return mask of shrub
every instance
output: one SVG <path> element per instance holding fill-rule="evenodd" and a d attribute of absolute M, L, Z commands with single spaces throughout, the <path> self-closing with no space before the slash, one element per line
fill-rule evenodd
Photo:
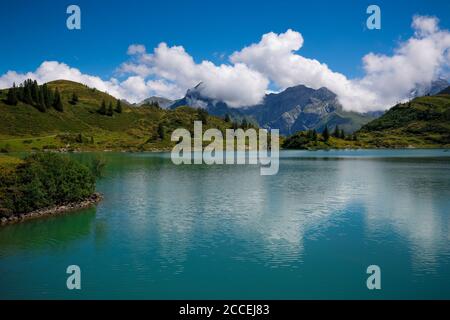
<path fill-rule="evenodd" d="M 13 170 L 9 172 L 4 172 L 0 180 L 0 210 L 3 214 L 20 213 L 28 212 L 45 207 L 83 200 L 95 192 L 95 177 L 87 167 L 67 157 L 51 153 L 37 153 L 29 156 Z"/>

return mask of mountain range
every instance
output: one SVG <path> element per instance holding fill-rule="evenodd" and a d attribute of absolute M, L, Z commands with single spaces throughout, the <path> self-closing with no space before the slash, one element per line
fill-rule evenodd
<path fill-rule="evenodd" d="M 290 87 L 279 93 L 266 94 L 262 102 L 258 105 L 235 108 L 229 107 L 225 102 L 212 99 L 202 94 L 205 84 L 200 82 L 196 87 L 189 89 L 184 97 L 174 102 L 169 108 L 173 109 L 185 105 L 197 108 L 204 108 L 211 114 L 219 116 L 229 115 L 235 120 L 239 121 L 244 118 L 264 128 L 274 128 L 279 129 L 281 134 L 289 135 L 298 131 L 314 129 L 321 133 L 327 125 L 331 129 L 338 126 L 348 133 L 352 133 L 371 121 L 382 115 L 384 111 L 361 113 L 346 111 L 339 102 L 335 93 L 324 87 L 318 89 L 314 89 L 301 85 Z M 430 84 L 427 88 L 411 92 L 412 98 L 421 95 L 434 95 L 450 84 L 442 78 Z"/>
<path fill-rule="evenodd" d="M 205 128 L 218 128 L 223 129 L 235 127 L 234 123 L 223 118 L 201 112 L 189 106 L 206 108 L 210 113 L 218 115 L 228 114 L 236 119 L 245 118 L 260 123 L 265 127 L 280 128 L 282 133 L 289 135 L 313 128 L 320 132 L 327 125 L 330 133 L 336 125 L 345 130 L 345 139 L 331 139 L 331 144 L 322 147 L 348 148 L 395 147 L 441 147 L 450 145 L 450 86 L 435 95 L 425 95 L 397 105 L 381 115 L 376 113 L 362 114 L 344 111 L 338 102 L 335 94 L 326 88 L 312 89 L 301 85 L 289 88 L 279 93 L 268 94 L 260 105 L 244 108 L 231 108 L 224 103 L 203 97 L 198 86 L 188 91 L 184 98 L 174 102 L 168 109 L 163 109 L 149 103 L 145 103 L 138 107 L 122 102 L 122 110 L 113 109 L 110 114 L 100 112 L 103 105 L 116 106 L 119 102 L 114 96 L 72 81 L 61 80 L 47 83 L 47 88 L 52 92 L 58 89 L 62 103 L 62 110 L 57 109 L 55 105 L 46 105 L 44 110 L 35 102 L 24 102 L 23 97 L 15 104 L 10 104 L 8 98 L 10 89 L 0 90 L 0 152 L 9 151 L 23 151 L 67 148 L 68 145 L 76 150 L 128 150 L 137 151 L 169 149 L 173 144 L 170 140 L 170 134 L 177 128 L 183 127 L 192 130 L 193 122 L 200 119 L 206 122 Z M 350 135 L 353 130 L 356 134 Z"/>

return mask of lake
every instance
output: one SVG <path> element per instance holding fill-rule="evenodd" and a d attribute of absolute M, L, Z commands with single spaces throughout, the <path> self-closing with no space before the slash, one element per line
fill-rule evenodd
<path fill-rule="evenodd" d="M 58 217 L 41 219 L 0 228 L 0 299 L 40 299 L 53 298 L 76 299 L 112 298 L 135 299 L 392 299 L 450 299 L 450 153 L 443 150 L 362 150 L 356 151 L 281 151 L 279 174 L 272 176 L 261 176 L 257 165 L 173 165 L 168 153 L 109 153 L 104 155 L 108 162 L 104 178 L 98 181 L 97 189 L 105 195 L 104 201 L 94 208 Z M 74 264 L 80 266 L 82 289 L 70 291 L 66 287 L 66 267 Z M 368 265 L 378 265 L 381 269 L 381 290 L 367 290 Z M 80 160 L 87 161 L 93 154 L 73 154 Z"/>

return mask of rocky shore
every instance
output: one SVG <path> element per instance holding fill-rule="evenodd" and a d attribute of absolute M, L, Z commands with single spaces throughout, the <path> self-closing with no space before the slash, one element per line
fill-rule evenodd
<path fill-rule="evenodd" d="M 27 213 L 19 214 L 0 218 L 0 226 L 18 223 L 28 220 L 35 219 L 43 217 L 47 217 L 61 215 L 73 211 L 88 208 L 100 202 L 104 197 L 99 193 L 94 193 L 88 198 L 78 202 L 64 204 L 62 205 L 46 208 L 41 209 Z"/>

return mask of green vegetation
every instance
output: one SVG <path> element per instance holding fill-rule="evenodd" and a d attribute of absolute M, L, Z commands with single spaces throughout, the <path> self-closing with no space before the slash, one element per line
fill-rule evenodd
<path fill-rule="evenodd" d="M 444 90 L 441 94 L 416 98 L 409 102 L 396 105 L 379 118 L 372 121 L 353 134 L 348 136 L 337 124 L 331 136 L 326 125 L 320 138 L 314 140 L 310 132 L 299 132 L 287 138 L 282 145 L 286 149 L 332 149 L 355 148 L 450 148 L 450 95 Z"/>
<path fill-rule="evenodd" d="M 0 157 L 0 216 L 8 216 L 20 213 L 26 213 L 38 209 L 83 200 L 92 195 L 95 191 L 95 177 L 91 171 L 85 166 L 65 156 L 52 153 L 38 153 L 29 156 L 22 160 L 4 156 Z"/>
<path fill-rule="evenodd" d="M 328 142 L 328 141 L 330 137 L 329 133 L 328 126 L 325 126 L 325 128 L 322 134 L 323 138 L 324 141 L 327 142 Z"/>
<path fill-rule="evenodd" d="M 440 94 L 435 96 L 428 96 L 417 98 L 407 103 L 399 104 L 392 108 L 382 116 L 362 127 L 357 133 L 360 140 L 373 147 L 395 148 L 418 147 L 425 148 L 450 147 L 450 95 L 446 94 Z"/>
<path fill-rule="evenodd" d="M 115 111 L 118 113 L 122 113 L 122 109 L 123 111 L 121 102 L 118 98 L 116 105 Z"/>
<path fill-rule="evenodd" d="M 203 129 L 216 128 L 223 130 L 234 127 L 232 123 L 189 107 L 180 107 L 175 110 L 166 110 L 159 107 L 157 103 L 147 104 L 140 107 L 134 107 L 103 92 L 72 81 L 61 80 L 48 83 L 37 87 L 44 91 L 44 97 L 50 93 L 51 108 L 46 107 L 45 112 L 38 110 L 31 98 L 31 104 L 19 99 L 17 105 L 10 105 L 6 103 L 9 90 L 0 90 L 0 152 L 36 151 L 45 150 L 78 151 L 103 151 L 107 150 L 116 151 L 141 151 L 170 150 L 175 143 L 170 141 L 171 133 L 176 129 L 182 127 L 193 131 L 193 122 L 200 120 L 204 123 Z M 31 88 L 36 87 L 34 82 L 27 82 L 26 91 L 23 85 L 23 90 L 31 93 Z M 60 107 L 54 106 L 58 99 L 61 103 Z"/>
<path fill-rule="evenodd" d="M 193 121 L 202 121 L 204 130 L 211 128 L 218 128 L 224 133 L 227 128 L 248 128 L 254 126 L 245 118 L 239 122 L 235 121 L 228 115 L 222 118 L 209 115 L 205 110 L 182 107 L 172 110 L 161 109 L 157 103 L 144 104 L 140 107 L 134 107 L 103 92 L 72 81 L 55 81 L 39 86 L 35 81 L 27 80 L 23 84 L 4 90 L 0 90 L 0 153 L 23 151 L 58 150 L 65 151 L 97 151 L 112 150 L 141 151 L 170 150 L 175 143 L 169 140 L 173 130 L 182 127 L 193 132 Z M 309 138 L 309 133 L 298 133 L 285 139 L 285 148 L 369 148 L 390 147 L 394 148 L 415 147 L 448 147 L 450 143 L 450 94 L 441 94 L 417 98 L 407 103 L 397 105 L 380 117 L 364 126 L 354 135 L 345 135 L 350 131 L 342 120 L 328 123 L 318 130 L 323 132 L 320 138 L 304 140 L 304 135 Z"/>
<path fill-rule="evenodd" d="M 326 127 L 323 133 L 319 134 L 314 130 L 302 131 L 295 134 L 286 138 L 281 145 L 286 149 L 312 150 L 323 149 L 334 149 L 361 148 L 368 147 L 367 145 L 359 141 L 354 134 L 350 135 L 342 136 L 342 131 L 338 129 L 339 134 L 334 135 L 330 136 L 328 132 L 328 127 Z"/>

